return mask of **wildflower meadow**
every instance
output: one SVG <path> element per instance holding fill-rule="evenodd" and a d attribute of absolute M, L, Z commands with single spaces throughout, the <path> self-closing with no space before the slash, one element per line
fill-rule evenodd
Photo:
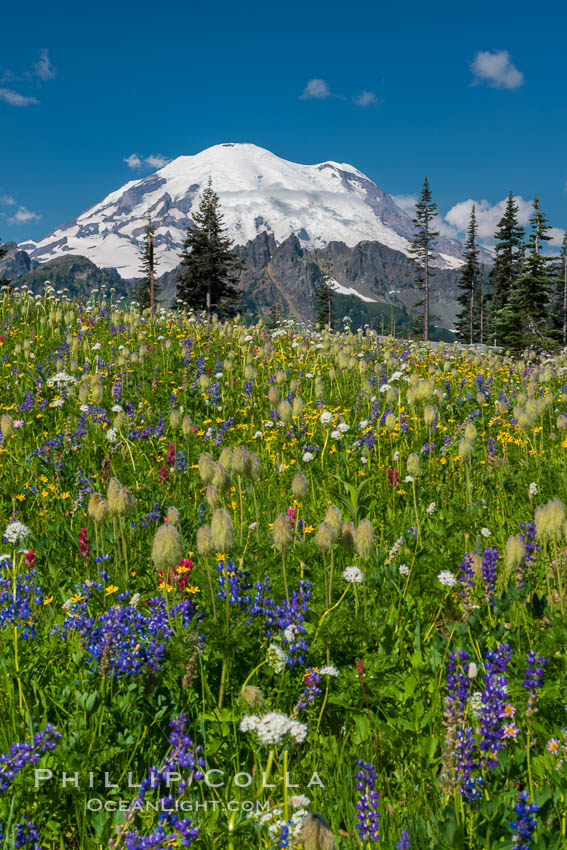
<path fill-rule="evenodd" d="M 196 850 L 396 848 L 494 850 L 566 848 L 567 742 L 566 610 L 567 606 L 567 357 L 487 351 L 396 340 L 370 326 L 327 333 L 281 320 L 274 326 L 121 306 L 95 293 L 87 303 L 66 302 L 48 288 L 43 296 L 2 293 L 0 439 L 0 848 L 81 850 L 192 847 Z"/>

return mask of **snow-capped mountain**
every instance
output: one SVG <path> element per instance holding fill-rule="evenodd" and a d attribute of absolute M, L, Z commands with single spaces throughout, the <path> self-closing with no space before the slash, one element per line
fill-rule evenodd
<path fill-rule="evenodd" d="M 219 197 L 227 233 L 237 245 L 243 245 L 263 231 L 273 234 L 278 245 L 294 232 L 306 248 L 320 248 L 335 240 L 351 247 L 362 241 L 375 241 L 407 254 L 413 227 L 410 216 L 395 203 L 394 199 L 359 170 L 348 164 L 329 161 L 314 165 L 305 165 L 289 162 L 254 144 L 218 144 L 192 156 L 180 156 L 151 175 L 127 183 L 69 223 L 58 228 L 41 241 L 21 243 L 32 259 L 41 262 L 69 254 L 82 254 L 102 268 L 115 268 L 123 278 L 135 278 L 139 270 L 139 253 L 148 214 L 154 222 L 160 274 L 177 266 L 185 234 L 209 177 Z M 459 241 L 441 238 L 438 242 L 439 264 L 446 268 L 456 268 L 461 265 L 462 245 Z"/>

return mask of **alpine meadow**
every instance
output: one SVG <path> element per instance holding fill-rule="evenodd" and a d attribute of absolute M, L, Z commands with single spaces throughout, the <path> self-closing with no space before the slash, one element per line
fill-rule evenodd
<path fill-rule="evenodd" d="M 567 850 L 567 218 L 564 6 L 553 0 L 537 15 L 524 16 L 510 3 L 372 5 L 256 4 L 97 3 L 96 8 L 33 2 L 4 9 L 0 74 L 0 850 Z"/>

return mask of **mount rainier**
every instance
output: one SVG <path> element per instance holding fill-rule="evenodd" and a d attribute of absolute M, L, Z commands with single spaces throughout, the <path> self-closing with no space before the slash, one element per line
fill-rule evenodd
<path fill-rule="evenodd" d="M 341 242 L 349 246 L 368 241 L 377 242 L 407 255 L 413 226 L 410 216 L 396 204 L 393 198 L 354 166 L 330 161 L 310 166 L 289 162 L 253 143 L 217 144 L 193 156 L 180 156 L 150 175 L 127 183 L 67 224 L 59 227 L 39 242 L 24 242 L 20 246 L 32 259 L 40 263 L 70 254 L 80 254 L 102 268 L 115 268 L 122 278 L 133 280 L 139 273 L 139 255 L 148 213 L 154 222 L 160 273 L 170 271 L 177 265 L 186 229 L 193 223 L 192 214 L 198 207 L 201 195 L 210 177 L 218 195 L 227 232 L 237 245 L 244 245 L 264 231 L 270 234 L 279 245 L 294 233 L 306 249 L 322 248 L 332 242 Z M 438 266 L 457 269 L 462 263 L 462 243 L 441 237 L 437 242 Z"/>

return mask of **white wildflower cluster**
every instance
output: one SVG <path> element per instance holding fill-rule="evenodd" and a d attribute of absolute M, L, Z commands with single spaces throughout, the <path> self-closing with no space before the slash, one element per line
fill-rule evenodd
<path fill-rule="evenodd" d="M 47 386 L 54 387 L 63 388 L 67 386 L 76 384 L 76 380 L 74 377 L 63 371 L 64 372 L 59 372 L 47 379 Z"/>
<path fill-rule="evenodd" d="M 326 676 L 338 678 L 339 674 L 338 670 L 335 666 L 331 665 L 327 665 L 319 668 L 319 674 L 322 676 Z"/>
<path fill-rule="evenodd" d="M 108 442 L 113 443 L 116 441 L 118 432 L 113 428 L 108 428 L 106 432 L 106 438 Z"/>
<path fill-rule="evenodd" d="M 480 532 L 483 537 L 487 538 L 491 536 L 491 533 L 489 529 L 487 528 L 482 528 Z"/>
<path fill-rule="evenodd" d="M 64 405 L 65 401 L 63 398 L 57 398 L 52 401 L 51 406 L 51 407 L 56 408 L 61 407 Z"/>
<path fill-rule="evenodd" d="M 331 412 L 327 411 L 323 411 L 320 416 L 320 420 L 321 424 L 326 425 L 330 424 L 331 423 L 333 419 L 333 415 Z"/>
<path fill-rule="evenodd" d="M 307 451 L 303 453 L 302 460 L 305 464 L 314 460 L 314 454 L 308 451 Z"/>
<path fill-rule="evenodd" d="M 287 736 L 297 743 L 302 743 L 307 738 L 308 725 L 278 712 L 269 712 L 262 716 L 252 715 L 246 715 L 241 719 L 240 729 L 243 733 L 251 731 L 255 733 L 259 744 L 274 746 L 282 743 Z"/>
<path fill-rule="evenodd" d="M 538 494 L 539 490 L 538 489 L 538 485 L 536 482 L 532 482 L 529 486 L 529 494 L 530 496 L 534 496 Z"/>
<path fill-rule="evenodd" d="M 452 572 L 445 570 L 438 573 L 438 579 L 441 584 L 450 588 L 454 587 L 457 583 L 457 579 Z"/>
<path fill-rule="evenodd" d="M 351 583 L 362 583 L 363 579 L 363 574 L 359 567 L 353 565 L 346 568 L 343 573 L 343 578 L 346 582 Z"/>
<path fill-rule="evenodd" d="M 474 717 L 478 719 L 480 717 L 482 708 L 482 699 L 483 695 L 481 691 L 476 691 L 471 695 L 470 702 L 472 712 Z"/>
<path fill-rule="evenodd" d="M 426 510 L 427 515 L 432 515 L 436 509 L 436 504 L 435 502 L 431 502 Z"/>
<path fill-rule="evenodd" d="M 281 807 L 276 807 L 260 814 L 259 812 L 251 812 L 249 817 L 257 821 L 260 826 L 266 827 L 273 844 L 274 849 L 280 846 L 280 842 L 282 826 L 286 825 L 283 815 L 283 811 Z M 305 808 L 301 807 L 296 810 L 290 817 L 289 832 L 288 836 L 289 846 L 298 846 L 302 841 L 302 834 L 303 822 L 309 813 Z M 301 795 L 295 797 L 289 797 L 289 804 L 296 807 L 292 800 L 307 800 L 306 806 L 309 802 L 308 798 Z"/>
<path fill-rule="evenodd" d="M 401 564 L 398 568 L 399 574 L 403 576 L 408 576 L 410 571 L 409 567 L 405 564 Z"/>
<path fill-rule="evenodd" d="M 8 524 L 4 533 L 4 541 L 13 545 L 23 542 L 29 535 L 31 533 L 29 528 L 21 522 L 16 520 Z"/>
<path fill-rule="evenodd" d="M 284 668 L 287 658 L 286 653 L 277 644 L 271 643 L 268 649 L 267 656 L 267 662 L 274 670 L 277 673 L 281 672 Z"/>
<path fill-rule="evenodd" d="M 343 434 L 338 430 L 335 430 L 331 431 L 330 436 L 333 440 L 339 441 L 343 439 Z"/>

